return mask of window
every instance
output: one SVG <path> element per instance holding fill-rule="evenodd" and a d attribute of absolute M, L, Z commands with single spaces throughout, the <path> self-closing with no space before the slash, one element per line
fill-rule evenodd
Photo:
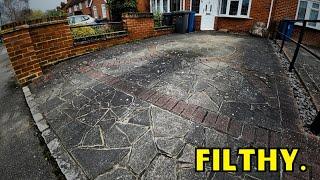
<path fill-rule="evenodd" d="M 168 9 L 168 0 L 163 0 L 163 12 L 169 12 Z"/>
<path fill-rule="evenodd" d="M 297 19 L 302 20 L 306 19 L 305 18 L 305 16 L 307 9 L 308 2 L 306 1 L 300 1 L 300 5 L 298 11 L 298 15 Z"/>
<path fill-rule="evenodd" d="M 89 4 L 88 0 L 86 0 L 85 3 L 85 7 L 89 7 Z"/>
<path fill-rule="evenodd" d="M 79 5 L 78 5 L 80 10 L 82 10 L 82 3 L 80 1 Z"/>
<path fill-rule="evenodd" d="M 73 13 L 72 12 L 72 8 L 69 8 L 69 14 Z"/>
<path fill-rule="evenodd" d="M 90 19 L 88 16 L 82 16 L 82 21 L 86 21 Z"/>
<path fill-rule="evenodd" d="M 178 11 L 182 10 L 182 0 L 171 0 L 171 11 Z"/>
<path fill-rule="evenodd" d="M 239 1 L 230 1 L 229 15 L 237 15 L 238 13 L 239 5 Z"/>
<path fill-rule="evenodd" d="M 192 0 L 192 11 L 196 11 L 194 12 L 199 13 L 200 3 L 200 1 L 198 0 Z"/>
<path fill-rule="evenodd" d="M 251 0 L 221 0 L 220 3 L 220 15 L 226 16 L 237 17 L 247 17 L 249 16 L 249 12 L 251 4 Z"/>
<path fill-rule="evenodd" d="M 177 1 L 180 4 L 180 0 L 151 0 L 151 12 L 155 13 L 156 12 L 167 12 L 176 11 L 176 5 L 175 5 Z M 180 6 L 179 4 L 177 11 L 178 10 L 180 10 Z M 171 5 L 175 4 L 174 5 L 174 6 Z M 173 6 L 173 10 L 172 8 Z M 182 3 L 182 0 L 181 1 Z"/>
<path fill-rule="evenodd" d="M 160 0 L 157 0 L 157 12 L 161 12 L 160 7 Z"/>
<path fill-rule="evenodd" d="M 77 11 L 78 9 L 77 5 L 74 5 L 74 11 Z"/>
<path fill-rule="evenodd" d="M 94 18 L 98 18 L 98 16 L 97 7 L 95 6 L 93 6 L 93 16 Z"/>
<path fill-rule="evenodd" d="M 105 18 L 107 17 L 107 13 L 106 4 L 101 4 L 102 13 L 102 17 Z"/>
<path fill-rule="evenodd" d="M 242 3 L 241 11 L 241 15 L 246 15 L 244 16 L 248 15 L 249 7 L 249 5 L 250 1 L 248 0 L 243 0 Z"/>
<path fill-rule="evenodd" d="M 319 1 L 305 0 L 300 0 L 299 2 L 299 6 L 298 6 L 296 18 L 299 20 L 320 20 L 320 3 Z M 308 27 L 320 30 L 320 23 L 312 22 L 308 22 L 307 24 L 307 28 Z M 298 25 L 302 25 L 302 23 L 297 23 Z"/>

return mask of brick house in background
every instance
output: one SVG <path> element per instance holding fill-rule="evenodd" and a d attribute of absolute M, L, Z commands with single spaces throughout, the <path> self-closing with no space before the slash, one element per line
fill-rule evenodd
<path fill-rule="evenodd" d="M 64 8 L 68 15 L 78 15 L 80 14 L 89 15 L 97 19 L 110 20 L 111 16 L 110 14 L 110 10 L 107 4 L 107 0 L 67 0 L 66 5 Z M 150 8 L 149 7 L 149 1 L 141 0 L 137 0 L 137 10 L 140 12 L 148 12 Z"/>
<path fill-rule="evenodd" d="M 190 10 L 196 12 L 196 30 L 213 30 L 226 29 L 230 31 L 241 32 L 249 32 L 255 22 L 264 22 L 268 29 L 274 21 L 279 21 L 286 18 L 293 19 L 316 19 L 320 20 L 320 0 L 144 0 L 150 2 L 150 12 L 169 12 L 183 10 Z M 305 39 L 309 44 L 316 45 L 320 45 L 320 23 L 309 23 Z M 296 35 L 299 30 L 299 24 L 296 24 Z M 308 39 L 312 40 L 310 43 Z"/>
<path fill-rule="evenodd" d="M 110 12 L 107 6 L 106 1 L 107 0 L 67 0 L 66 6 L 64 8 L 68 15 L 80 15 L 78 14 L 90 15 L 95 18 L 98 19 L 105 19 L 109 20 L 110 18 Z"/>

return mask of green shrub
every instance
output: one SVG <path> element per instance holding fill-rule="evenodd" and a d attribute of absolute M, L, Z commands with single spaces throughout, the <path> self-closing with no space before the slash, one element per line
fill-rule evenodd
<path fill-rule="evenodd" d="M 79 27 L 75 28 L 72 28 L 72 35 L 76 38 L 86 37 L 93 36 L 97 34 L 95 30 L 93 28 L 89 27 Z"/>
<path fill-rule="evenodd" d="M 71 28 L 71 31 L 74 38 L 81 38 L 97 36 L 106 34 L 115 31 L 112 27 L 104 26 L 83 26 L 85 27 L 79 26 L 81 27 L 75 27 Z"/>
<path fill-rule="evenodd" d="M 162 22 L 163 16 L 162 18 L 162 13 L 161 13 L 158 11 L 154 13 L 153 16 L 154 21 L 155 25 L 155 27 L 161 27 L 162 26 Z"/>

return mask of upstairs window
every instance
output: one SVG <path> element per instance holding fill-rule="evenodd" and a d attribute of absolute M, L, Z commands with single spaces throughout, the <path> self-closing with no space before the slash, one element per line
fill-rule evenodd
<path fill-rule="evenodd" d="M 251 0 L 221 0 L 220 3 L 220 15 L 224 16 L 235 17 L 249 17 L 249 12 L 251 4 Z"/>
<path fill-rule="evenodd" d="M 299 3 L 297 11 L 296 19 L 301 20 L 320 20 L 320 3 L 319 1 L 305 0 L 300 0 Z M 320 23 L 312 22 L 308 22 L 307 25 L 307 27 L 320 30 Z M 297 23 L 298 25 L 302 25 L 302 23 Z"/>

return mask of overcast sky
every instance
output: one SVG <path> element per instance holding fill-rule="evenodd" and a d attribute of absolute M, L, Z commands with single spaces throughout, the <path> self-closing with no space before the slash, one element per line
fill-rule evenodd
<path fill-rule="evenodd" d="M 64 1 L 62 0 L 30 0 L 30 8 L 33 9 L 39 9 L 44 11 L 54 9 L 59 5 L 60 5 L 60 2 Z"/>

